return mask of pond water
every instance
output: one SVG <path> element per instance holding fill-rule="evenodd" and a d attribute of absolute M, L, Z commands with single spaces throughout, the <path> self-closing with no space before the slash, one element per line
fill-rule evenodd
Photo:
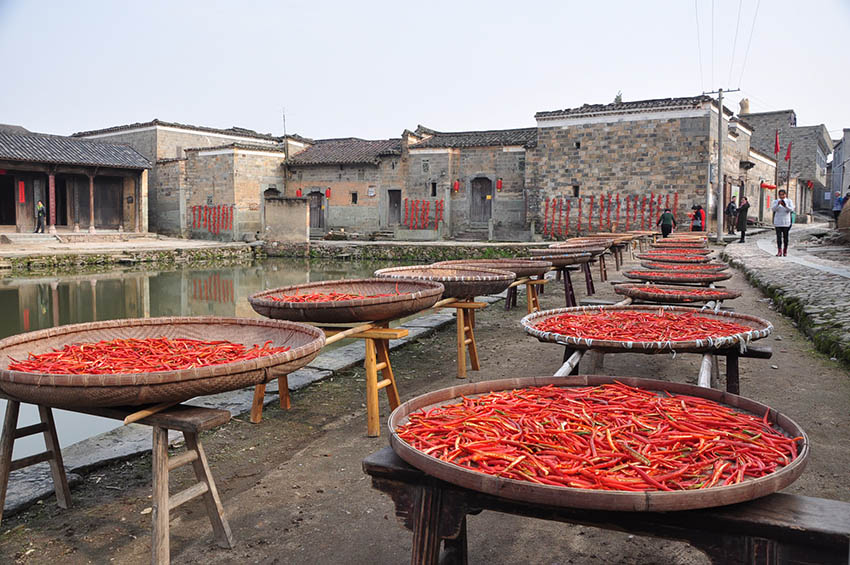
<path fill-rule="evenodd" d="M 268 259 L 246 266 L 203 268 L 176 268 L 172 270 L 118 270 L 96 273 L 32 277 L 0 277 L 0 337 L 62 325 L 112 319 L 169 316 L 193 316 L 202 315 L 259 318 L 247 301 L 248 296 L 261 290 L 315 281 L 370 277 L 374 271 L 388 265 L 378 262 L 313 261 L 293 259 Z M 63 447 L 117 427 L 117 421 L 54 409 L 59 439 Z M 43 451 L 42 435 L 24 437 L 15 442 L 14 456 L 18 458 Z M 39 422 L 36 406 L 22 403 L 18 427 Z M 5 401 L 0 399 L 0 414 L 5 414 Z"/>

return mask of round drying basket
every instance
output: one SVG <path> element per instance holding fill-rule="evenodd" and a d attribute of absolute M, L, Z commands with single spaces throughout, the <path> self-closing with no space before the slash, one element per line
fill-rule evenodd
<path fill-rule="evenodd" d="M 769 321 L 746 314 L 723 311 L 703 311 L 697 308 L 661 305 L 630 305 L 628 306 L 590 306 L 565 308 L 536 312 L 523 317 L 521 323 L 526 332 L 542 341 L 567 345 L 574 349 L 592 350 L 606 352 L 662 353 L 671 351 L 701 353 L 738 346 L 745 347 L 750 342 L 767 336 L 772 332 L 773 326 Z M 558 315 L 571 313 L 598 314 L 603 312 L 641 312 L 654 314 L 671 313 L 677 314 L 694 313 L 710 318 L 740 324 L 751 328 L 745 332 L 700 340 L 651 342 L 632 342 L 584 338 L 539 330 L 535 326 L 544 320 Z"/>
<path fill-rule="evenodd" d="M 61 408 L 119 406 L 183 401 L 197 396 L 214 394 L 265 383 L 282 374 L 288 374 L 313 360 L 325 343 L 324 333 L 317 328 L 292 322 L 218 317 L 165 317 L 157 318 L 115 320 L 62 326 L 13 336 L 0 341 L 0 390 L 11 398 L 21 401 Z M 29 353 L 40 354 L 69 345 L 130 338 L 142 339 L 159 337 L 204 340 L 224 340 L 250 347 L 270 341 L 273 347 L 291 347 L 285 352 L 255 359 L 190 369 L 129 374 L 58 374 L 36 373 L 9 370 L 10 358 L 25 359 Z"/>
<path fill-rule="evenodd" d="M 649 255 L 711 255 L 714 251 L 710 249 L 693 247 L 690 248 L 686 247 L 670 247 L 668 248 L 656 248 L 646 253 Z"/>
<path fill-rule="evenodd" d="M 506 289 L 515 278 L 514 272 L 479 267 L 463 266 L 450 267 L 444 266 L 426 265 L 428 266 L 407 266 L 388 268 L 378 270 L 374 273 L 376 277 L 426 280 L 441 283 L 444 287 L 443 298 L 450 298 L 467 299 L 475 297 L 496 294 Z"/>
<path fill-rule="evenodd" d="M 557 253 L 552 250 L 548 250 L 551 254 L 541 254 L 532 258 L 536 260 L 543 260 L 551 263 L 553 267 L 558 268 L 565 267 L 571 265 L 581 264 L 590 262 L 593 258 L 594 254 L 587 252 L 569 252 Z"/>
<path fill-rule="evenodd" d="M 464 488 L 517 501 L 550 506 L 617 511 L 671 511 L 715 507 L 748 501 L 779 491 L 794 482 L 805 469 L 810 450 L 808 437 L 798 424 L 786 416 L 759 402 L 718 390 L 678 383 L 650 379 L 589 375 L 569 377 L 529 377 L 469 383 L 427 393 L 401 404 L 389 417 L 390 443 L 396 454 L 408 463 L 429 475 Z M 681 491 L 651 491 L 593 490 L 540 484 L 486 474 L 441 460 L 414 448 L 398 436 L 398 429 L 409 420 L 410 414 L 494 392 L 549 385 L 564 387 L 587 387 L 618 383 L 662 394 L 668 393 L 704 398 L 726 405 L 741 412 L 767 418 L 768 423 L 788 437 L 800 438 L 797 444 L 798 456 L 787 465 L 770 474 L 733 485 Z"/>
<path fill-rule="evenodd" d="M 510 258 L 502 259 L 469 259 L 442 261 L 433 264 L 436 266 L 463 266 L 480 267 L 512 272 L 516 275 L 516 278 L 523 278 L 533 276 L 540 276 L 547 272 L 553 266 L 552 262 L 545 260 L 517 259 Z"/>
<path fill-rule="evenodd" d="M 529 253 L 534 256 L 542 256 L 557 253 L 580 253 L 585 252 L 590 253 L 595 256 L 603 253 L 609 249 L 613 243 L 604 242 L 602 243 L 573 244 L 568 245 L 564 244 L 553 244 L 545 249 L 530 249 Z"/>
<path fill-rule="evenodd" d="M 729 300 L 741 296 L 740 292 L 724 289 L 697 289 L 687 286 L 626 283 L 613 286 L 615 293 L 635 299 L 652 302 L 671 303 L 686 303 L 705 302 L 715 300 Z M 695 290 L 707 291 L 711 292 L 711 296 L 696 296 L 689 293 Z M 652 288 L 662 289 L 671 293 L 661 294 L 650 292 Z"/>
<path fill-rule="evenodd" d="M 707 263 L 712 260 L 706 255 L 692 255 L 656 254 L 642 253 L 636 255 L 640 259 L 658 262 L 676 264 L 688 264 Z"/>
<path fill-rule="evenodd" d="M 326 281 L 290 286 L 259 292 L 249 297 L 248 301 L 258 314 L 274 319 L 320 323 L 343 323 L 390 320 L 414 314 L 430 307 L 439 300 L 444 290 L 443 285 L 437 282 L 411 279 L 390 280 L 385 278 L 359 279 Z M 367 296 L 366 298 L 327 302 L 289 302 L 273 300 L 273 296 L 332 292 Z M 382 294 L 390 296 L 368 296 Z"/>
<path fill-rule="evenodd" d="M 642 267 L 652 270 L 658 270 L 674 272 L 689 272 L 706 273 L 723 271 L 729 267 L 724 263 L 681 263 L 657 262 L 653 260 L 640 262 Z"/>
<path fill-rule="evenodd" d="M 623 275 L 630 279 L 654 282 L 686 284 L 708 284 L 724 280 L 731 278 L 731 273 L 725 272 L 703 273 L 693 273 L 678 271 L 659 271 L 624 271 Z"/>
<path fill-rule="evenodd" d="M 682 241 L 667 241 L 661 240 L 649 245 L 654 248 L 692 248 L 705 249 L 706 245 L 702 242 Z"/>

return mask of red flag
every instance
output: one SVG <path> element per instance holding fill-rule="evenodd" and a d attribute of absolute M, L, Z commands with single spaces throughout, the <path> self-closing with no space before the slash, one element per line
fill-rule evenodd
<path fill-rule="evenodd" d="M 779 141 L 778 130 L 779 129 L 775 130 L 775 147 L 774 152 L 777 156 L 780 151 L 780 146 Z"/>
<path fill-rule="evenodd" d="M 791 158 L 791 150 L 792 142 L 789 142 L 789 146 L 788 144 L 786 155 L 784 160 L 788 162 Z"/>

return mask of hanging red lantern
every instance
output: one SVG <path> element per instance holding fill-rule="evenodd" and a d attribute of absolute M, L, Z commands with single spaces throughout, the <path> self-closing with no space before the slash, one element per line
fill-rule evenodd
<path fill-rule="evenodd" d="M 808 189 L 812 189 L 813 185 L 813 181 L 809 180 L 810 181 L 807 181 L 806 185 Z"/>
<path fill-rule="evenodd" d="M 295 193 L 296 197 L 302 197 L 302 190 L 301 188 L 297 188 Z"/>
<path fill-rule="evenodd" d="M 325 197 L 329 199 L 330 199 L 331 195 L 331 189 L 329 186 L 325 191 Z"/>
<path fill-rule="evenodd" d="M 453 188 L 454 192 L 459 192 L 460 182 L 459 184 L 459 179 L 456 179 L 453 184 Z"/>
<path fill-rule="evenodd" d="M 502 178 L 498 178 L 496 184 L 497 191 L 501 191 L 502 190 L 503 184 Z"/>

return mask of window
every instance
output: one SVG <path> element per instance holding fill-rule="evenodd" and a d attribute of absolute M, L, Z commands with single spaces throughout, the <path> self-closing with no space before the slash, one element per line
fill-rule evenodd
<path fill-rule="evenodd" d="M 358 180 L 364 180 L 365 178 L 365 172 L 363 169 L 359 169 L 357 173 L 357 176 Z"/>
<path fill-rule="evenodd" d="M 580 185 L 573 185 L 572 187 L 573 193 L 573 197 L 579 197 L 580 195 Z"/>
<path fill-rule="evenodd" d="M 351 204 L 356 205 L 358 202 L 358 193 L 356 192 L 352 192 L 350 193 L 351 199 Z"/>
<path fill-rule="evenodd" d="M 422 172 L 427 174 L 430 170 L 430 164 L 429 159 L 423 159 L 421 163 L 422 165 Z"/>
<path fill-rule="evenodd" d="M 431 197 L 436 197 L 437 195 L 437 184 L 436 182 L 432 182 L 430 183 L 431 191 Z"/>
<path fill-rule="evenodd" d="M 818 172 L 821 176 L 826 174 L 826 157 L 820 147 L 817 148 L 816 160 Z"/>
<path fill-rule="evenodd" d="M 525 166 L 526 162 L 525 161 L 525 157 L 523 156 L 518 159 L 517 164 L 517 171 L 522 172 L 525 170 Z"/>
<path fill-rule="evenodd" d="M 181 146 L 176 146 L 176 158 L 181 159 L 184 157 L 183 151 L 183 147 Z"/>
<path fill-rule="evenodd" d="M 574 144 L 575 149 L 581 149 L 581 142 L 579 141 L 575 141 Z"/>

